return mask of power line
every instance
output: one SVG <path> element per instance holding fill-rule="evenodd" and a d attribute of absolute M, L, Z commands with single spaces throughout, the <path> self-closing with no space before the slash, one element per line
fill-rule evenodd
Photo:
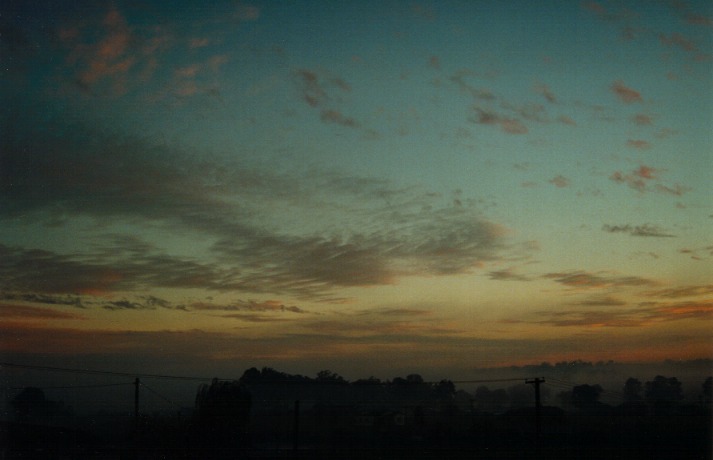
<path fill-rule="evenodd" d="M 452 383 L 457 384 L 461 384 L 484 383 L 493 383 L 502 382 L 519 381 L 525 383 L 526 378 L 509 378 L 505 379 L 491 379 L 473 380 L 469 380 L 451 381 Z"/>
<path fill-rule="evenodd" d="M 181 407 L 180 405 L 169 399 L 150 387 L 144 383 L 140 383 L 140 385 L 148 390 L 156 396 L 168 403 L 177 407 L 180 409 Z"/>
<path fill-rule="evenodd" d="M 618 390 L 604 389 L 602 388 L 601 392 L 603 395 L 607 395 L 611 397 L 619 398 L 624 399 L 624 393 Z M 565 380 L 554 378 L 549 379 L 561 383 L 559 384 L 572 387 L 582 385 L 577 383 L 571 382 Z"/>
<path fill-rule="evenodd" d="M 137 372 L 131 373 L 123 372 L 57 367 L 30 365 L 0 362 L 0 367 L 36 370 L 42 371 L 71 373 L 89 375 L 105 375 L 125 377 L 140 377 L 147 378 L 177 380 L 192 381 L 210 381 L 214 380 L 225 381 L 238 380 L 212 377 L 182 376 L 159 374 L 149 374 Z M 510 382 L 519 381 L 524 383 L 527 378 L 503 378 L 500 379 L 457 380 L 453 381 L 445 379 L 441 380 L 455 384 L 496 383 L 501 382 Z M 274 379 L 276 380 L 260 380 L 254 383 L 278 383 L 282 384 L 295 383 L 304 383 L 303 381 L 286 379 L 287 380 Z M 425 381 L 419 383 L 430 384 L 437 384 L 442 381 Z M 385 385 L 391 383 L 388 381 L 382 381 L 373 383 Z"/>
<path fill-rule="evenodd" d="M 126 377 L 134 377 L 138 376 L 146 378 L 163 379 L 191 381 L 210 381 L 215 378 L 187 376 L 181 376 L 158 374 L 149 374 L 137 372 L 133 373 L 110 371 L 56 367 L 18 364 L 2 362 L 0 367 L 14 368 L 55 372 L 60 372 L 90 375 L 106 375 Z M 228 380 L 219 378 L 216 380 Z"/>
<path fill-rule="evenodd" d="M 103 384 L 83 385 L 61 386 L 37 387 L 32 387 L 42 390 L 67 389 L 88 388 L 110 387 L 117 386 L 121 386 L 130 385 L 133 383 L 118 383 L 114 384 Z M 10 390 L 21 390 L 27 387 L 11 387 Z"/>

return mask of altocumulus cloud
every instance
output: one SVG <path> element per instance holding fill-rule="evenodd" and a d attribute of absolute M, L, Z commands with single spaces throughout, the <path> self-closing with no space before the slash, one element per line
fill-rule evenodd
<path fill-rule="evenodd" d="M 444 275 L 467 272 L 501 256 L 507 229 L 486 219 L 472 206 L 441 206 L 438 195 L 414 188 L 395 188 L 385 181 L 315 170 L 285 173 L 248 166 L 239 160 L 196 154 L 130 137 L 102 134 L 81 126 L 33 126 L 18 120 L 13 130 L 6 128 L 0 158 L 0 218 L 23 217 L 62 226 L 79 218 L 103 223 L 110 232 L 94 236 L 80 252 L 60 254 L 51 250 L 1 246 L 2 289 L 18 293 L 97 295 L 116 291 L 135 292 L 153 287 L 189 288 L 260 293 L 287 293 L 303 298 L 328 298 L 337 287 L 389 284 L 404 276 Z M 113 230 L 112 225 L 129 223 L 136 229 L 152 228 L 199 238 L 206 250 L 198 256 L 168 250 L 158 242 Z M 111 309 L 153 308 L 144 301 L 126 299 L 103 305 Z M 285 220 L 293 216 L 309 227 L 300 232 Z M 308 87 L 310 96 L 321 99 L 320 86 Z M 340 230 L 323 226 L 330 222 L 342 222 Z M 312 74 L 306 73 L 302 80 L 312 83 Z"/>

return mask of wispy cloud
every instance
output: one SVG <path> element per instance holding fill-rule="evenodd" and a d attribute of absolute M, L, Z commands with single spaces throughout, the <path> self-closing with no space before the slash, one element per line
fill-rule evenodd
<path fill-rule="evenodd" d="M 350 117 L 345 116 L 340 112 L 332 109 L 328 109 L 322 111 L 320 115 L 320 119 L 326 122 L 339 124 L 343 126 L 352 127 L 358 127 L 359 123 L 354 119 Z"/>
<path fill-rule="evenodd" d="M 48 294 L 91 295 L 105 295 L 111 292 L 126 290 L 138 290 L 143 286 L 185 288 L 200 287 L 220 290 L 229 289 L 232 272 L 210 264 L 203 264 L 156 252 L 142 255 L 127 255 L 111 260 L 93 260 L 92 254 L 81 254 L 65 255 L 43 250 L 14 248 L 0 245 L 0 273 L 3 278 L 1 286 L 9 291 Z M 120 301 L 106 306 L 118 308 L 137 308 L 148 306 L 133 302 Z"/>
<path fill-rule="evenodd" d="M 693 52 L 698 50 L 697 45 L 691 40 L 685 37 L 679 33 L 673 33 L 669 35 L 661 34 L 660 33 L 659 38 L 662 44 L 669 46 L 675 46 L 685 51 L 689 52 Z"/>
<path fill-rule="evenodd" d="M 496 99 L 495 95 L 488 89 L 479 87 L 470 82 L 468 78 L 478 75 L 474 72 L 469 70 L 460 70 L 453 75 L 448 79 L 452 82 L 463 92 L 467 94 L 477 101 L 492 101 Z"/>
<path fill-rule="evenodd" d="M 256 6 L 247 4 L 243 4 L 242 2 L 238 2 L 234 9 L 233 16 L 234 19 L 242 21 L 255 21 L 260 18 L 261 12 L 260 8 Z"/>
<path fill-rule="evenodd" d="M 473 113 L 469 118 L 470 121 L 477 124 L 499 126 L 503 132 L 510 134 L 525 134 L 528 132 L 528 128 L 519 120 L 515 118 L 506 118 L 494 111 L 476 106 L 473 107 Z"/>
<path fill-rule="evenodd" d="M 638 113 L 631 117 L 631 122 L 637 125 L 644 126 L 652 125 L 653 123 L 653 117 L 650 115 L 642 113 Z"/>
<path fill-rule="evenodd" d="M 315 71 L 307 69 L 301 69 L 296 72 L 297 81 L 304 100 L 309 106 L 320 110 L 320 119 L 327 123 L 333 123 L 352 128 L 360 127 L 360 123 L 353 118 L 345 115 L 337 107 L 340 103 L 342 95 L 351 91 L 351 85 L 341 77 L 337 76 L 323 75 Z"/>
<path fill-rule="evenodd" d="M 671 298 L 679 298 L 701 296 L 713 294 L 713 284 L 708 285 L 693 285 L 676 287 L 650 291 L 646 294 L 652 297 Z"/>
<path fill-rule="evenodd" d="M 62 311 L 54 309 L 4 303 L 0 302 L 0 318 L 19 320 L 71 320 L 84 319 L 84 317 L 76 313 Z"/>
<path fill-rule="evenodd" d="M 195 37 L 197 38 L 193 38 L 189 39 L 188 45 L 189 49 L 193 49 L 202 48 L 208 46 L 210 43 L 210 39 L 206 37 Z"/>
<path fill-rule="evenodd" d="M 635 307 L 597 310 L 583 309 L 576 309 L 538 312 L 537 316 L 544 319 L 507 320 L 512 323 L 530 323 L 560 327 L 610 328 L 627 327 L 643 327 L 657 323 L 695 319 L 705 319 L 713 317 L 713 301 L 706 300 L 698 302 L 685 302 L 669 303 L 649 302 L 641 303 Z"/>
<path fill-rule="evenodd" d="M 542 276 L 546 279 L 551 279 L 560 284 L 570 287 L 579 289 L 621 287 L 656 286 L 658 283 L 652 280 L 635 276 L 610 275 L 605 273 L 597 274 L 581 271 L 572 271 L 570 272 L 549 273 Z"/>
<path fill-rule="evenodd" d="M 554 185 L 559 188 L 561 188 L 568 187 L 570 184 L 570 180 L 565 177 L 561 175 L 558 175 L 548 181 L 550 183 Z"/>
<path fill-rule="evenodd" d="M 71 306 L 79 308 L 84 308 L 81 297 L 72 295 L 51 295 L 32 292 L 15 292 L 4 290 L 0 294 L 0 300 L 16 301 L 27 302 L 35 304 L 54 305 Z"/>
<path fill-rule="evenodd" d="M 634 103 L 643 102 L 643 98 L 639 92 L 627 86 L 621 81 L 615 81 L 610 87 L 611 91 L 615 94 L 620 101 L 626 104 L 630 104 Z"/>
<path fill-rule="evenodd" d="M 668 185 L 662 184 L 655 184 L 655 190 L 659 192 L 677 196 L 681 196 L 687 192 L 691 190 L 691 187 L 683 186 L 679 184 Z"/>
<path fill-rule="evenodd" d="M 267 300 L 263 301 L 247 300 L 243 300 L 233 303 L 224 305 L 212 303 L 195 303 L 190 306 L 191 309 L 203 311 L 238 311 L 261 312 L 279 312 L 302 313 L 307 313 L 301 308 L 294 305 L 286 305 L 282 302 L 278 300 Z"/>
<path fill-rule="evenodd" d="M 439 207 L 438 196 L 416 188 L 395 188 L 387 181 L 312 170 L 291 174 L 245 166 L 235 160 L 208 156 L 198 157 L 177 149 L 149 144 L 141 140 L 108 136 L 75 126 L 71 129 L 49 127 L 36 136 L 34 129 L 5 131 L 0 171 L 0 197 L 4 202 L 0 216 L 29 216 L 35 218 L 57 215 L 66 220 L 80 216 L 108 223 L 129 220 L 191 233 L 200 232 L 207 249 L 201 257 L 170 254 L 149 243 L 119 235 L 101 235 L 79 255 L 2 246 L 0 264 L 4 289 L 39 294 L 96 294 L 153 287 L 198 288 L 223 291 L 291 293 L 302 296 L 327 296 L 335 287 L 380 285 L 396 282 L 400 277 L 465 273 L 499 257 L 506 229 L 484 218 L 470 205 Z M 290 215 L 311 228 L 303 234 L 279 232 L 277 224 Z M 340 232 L 328 227 L 319 228 L 317 222 L 332 222 L 336 217 L 342 224 Z M 117 309 L 138 306 L 129 303 L 106 305 Z M 288 207 L 276 205 L 283 202 L 296 203 Z M 51 149 L 53 155 L 40 154 Z"/>
<path fill-rule="evenodd" d="M 509 268 L 501 270 L 496 270 L 488 272 L 488 275 L 491 280 L 502 281 L 531 281 L 532 278 L 515 272 L 513 268 Z"/>
<path fill-rule="evenodd" d="M 118 97 L 144 83 L 155 74 L 158 65 L 160 53 L 166 51 L 175 45 L 175 40 L 167 29 L 159 26 L 138 28 L 129 23 L 123 11 L 114 5 L 107 8 L 86 8 L 84 20 L 74 19 L 62 22 L 57 25 L 57 40 L 66 51 L 65 63 L 71 75 L 72 84 L 87 94 Z"/>
<path fill-rule="evenodd" d="M 221 318 L 234 319 L 246 322 L 255 323 L 269 323 L 290 321 L 290 318 L 282 316 L 269 315 L 253 313 L 231 313 L 229 314 L 224 314 L 220 315 Z"/>
<path fill-rule="evenodd" d="M 713 26 L 713 18 L 700 14 L 690 13 L 685 16 L 686 20 L 689 24 L 695 25 L 708 26 L 708 27 Z"/>
<path fill-rule="evenodd" d="M 646 150 L 651 148 L 651 143 L 645 140 L 637 139 L 628 139 L 627 142 L 627 146 L 636 149 L 642 150 Z"/>
<path fill-rule="evenodd" d="M 572 118 L 568 116 L 564 115 L 560 115 L 557 119 L 559 123 L 572 126 L 576 126 L 577 125 L 576 121 Z"/>
<path fill-rule="evenodd" d="M 627 174 L 616 170 L 610 177 L 611 180 L 617 183 L 625 184 L 631 188 L 641 192 L 655 191 L 657 192 L 680 196 L 690 190 L 689 187 L 676 184 L 668 185 L 661 183 L 658 175 L 659 171 L 655 168 L 643 165 L 637 169 Z"/>
<path fill-rule="evenodd" d="M 549 87 L 550 86 L 540 83 L 535 86 L 535 91 L 543 96 L 547 102 L 551 103 L 555 103 L 558 101 L 556 96 Z"/>
<path fill-rule="evenodd" d="M 300 323 L 305 330 L 317 332 L 321 334 L 339 337 L 351 337 L 355 336 L 370 337 L 378 337 L 386 335 L 408 335 L 417 340 L 422 337 L 435 336 L 448 337 L 464 332 L 464 330 L 450 325 L 444 324 L 431 317 L 423 318 L 429 314 L 420 310 L 412 311 L 385 310 L 378 313 L 371 312 L 367 315 L 360 313 L 349 315 L 343 318 L 323 319 Z"/>
<path fill-rule="evenodd" d="M 621 225 L 611 225 L 605 224 L 602 228 L 605 232 L 612 233 L 625 233 L 633 236 L 648 237 L 674 237 L 675 235 L 668 233 L 657 226 L 646 224 L 633 226 L 629 224 Z"/>
<path fill-rule="evenodd" d="M 581 301 L 577 302 L 577 305 L 586 307 L 590 307 L 594 306 L 598 307 L 607 306 L 622 306 L 627 305 L 627 302 L 611 296 L 594 296 Z"/>

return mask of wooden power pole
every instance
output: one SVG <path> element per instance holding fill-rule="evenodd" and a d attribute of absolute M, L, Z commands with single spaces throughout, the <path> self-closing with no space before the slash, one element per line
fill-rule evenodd
<path fill-rule="evenodd" d="M 536 414 L 535 412 L 536 420 L 536 441 L 538 445 L 540 440 L 541 432 L 541 400 L 540 385 L 545 382 L 545 378 L 533 378 L 535 379 L 526 380 L 525 384 L 533 384 L 535 391 Z"/>
<path fill-rule="evenodd" d="M 300 428 L 299 424 L 300 420 L 300 401 L 295 399 L 294 406 L 294 422 L 293 445 L 293 450 L 296 452 L 299 446 L 299 434 Z"/>
<path fill-rule="evenodd" d="M 138 430 L 139 414 L 139 396 L 140 380 L 137 376 L 134 383 L 135 387 L 134 398 L 134 418 L 136 427 Z"/>

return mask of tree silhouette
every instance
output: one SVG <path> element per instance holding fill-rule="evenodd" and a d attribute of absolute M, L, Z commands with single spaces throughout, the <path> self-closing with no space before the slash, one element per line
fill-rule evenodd
<path fill-rule="evenodd" d="M 210 386 L 206 385 L 199 387 L 196 398 L 196 410 L 195 414 L 196 430 L 200 440 L 206 443 L 227 446 L 243 445 L 247 442 L 251 403 L 251 395 L 243 384 L 238 381 L 221 381 L 214 379 Z"/>
<path fill-rule="evenodd" d="M 599 402 L 599 398 L 603 390 L 600 385 L 592 385 L 585 384 L 574 386 L 572 390 L 572 404 L 579 409 L 591 409 L 597 406 Z"/>
<path fill-rule="evenodd" d="M 702 387 L 702 399 L 704 404 L 710 404 L 713 400 L 713 377 L 707 377 L 705 381 L 703 382 Z"/>
<path fill-rule="evenodd" d="M 67 415 L 71 412 L 63 403 L 54 401 L 48 400 L 41 389 L 33 387 L 26 387 L 10 401 L 16 421 L 28 423 L 52 423 L 56 417 Z"/>
<path fill-rule="evenodd" d="M 643 392 L 643 385 L 640 380 L 631 377 L 626 380 L 623 389 L 623 397 L 624 401 L 621 407 L 623 413 L 630 415 L 636 415 L 641 416 L 648 413 L 648 407 L 644 401 Z"/>
<path fill-rule="evenodd" d="M 444 379 L 437 383 L 434 388 L 436 395 L 437 399 L 442 400 L 451 400 L 454 398 L 456 391 L 455 385 L 452 381 Z"/>
<path fill-rule="evenodd" d="M 629 377 L 625 383 L 623 391 L 624 400 L 627 402 L 638 402 L 643 400 L 642 394 L 643 390 L 643 385 L 638 379 Z"/>
<path fill-rule="evenodd" d="M 329 370 L 323 370 L 318 372 L 316 381 L 324 383 L 347 384 L 346 380 L 340 375 Z"/>
<path fill-rule="evenodd" d="M 669 378 L 658 375 L 651 381 L 646 382 L 645 387 L 645 400 L 652 405 L 655 413 L 660 415 L 669 414 L 673 411 L 678 402 L 683 399 L 682 383 L 677 378 L 673 377 Z"/>

